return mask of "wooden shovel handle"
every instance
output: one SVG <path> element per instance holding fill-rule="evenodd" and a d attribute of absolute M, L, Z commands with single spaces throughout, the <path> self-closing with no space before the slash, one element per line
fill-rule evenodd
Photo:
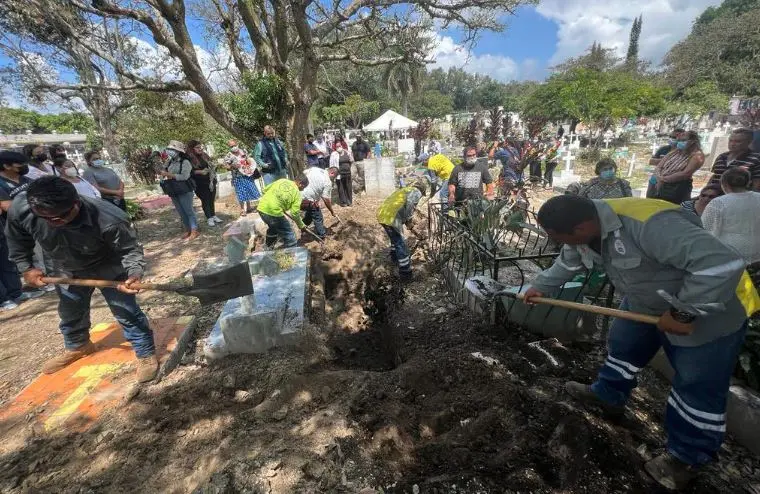
<path fill-rule="evenodd" d="M 116 288 L 121 282 L 117 281 L 90 279 L 75 279 L 59 277 L 42 277 L 41 281 L 48 284 L 62 285 L 70 285 L 91 287 L 100 288 Z M 150 283 L 135 283 L 130 286 L 136 290 L 172 290 L 164 285 Z"/>
<path fill-rule="evenodd" d="M 610 308 L 550 298 L 540 297 L 532 297 L 530 302 L 555 306 L 570 309 L 599 314 L 613 317 L 623 319 L 657 325 L 660 317 L 650 315 Z M 524 302 L 524 294 L 520 293 L 515 296 Z"/>

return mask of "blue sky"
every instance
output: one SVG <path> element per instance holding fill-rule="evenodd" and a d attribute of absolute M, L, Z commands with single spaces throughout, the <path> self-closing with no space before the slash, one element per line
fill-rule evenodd
<path fill-rule="evenodd" d="M 548 68 L 567 59 L 584 53 L 594 41 L 617 51 L 620 57 L 625 54 L 631 25 L 635 17 L 643 14 L 643 26 L 640 41 L 640 57 L 651 62 L 656 67 L 670 48 L 688 34 L 695 18 L 709 6 L 720 4 L 719 0 L 587 0 L 543 0 L 539 5 L 520 7 L 516 12 L 501 19 L 506 27 L 502 33 L 484 32 L 470 52 L 463 46 L 456 30 L 436 32 L 437 45 L 432 55 L 436 62 L 431 67 L 458 67 L 469 71 L 488 75 L 500 81 L 521 80 L 543 80 L 548 74 Z M 216 52 L 204 42 L 203 27 L 197 22 L 190 20 L 191 30 L 196 41 L 201 65 L 210 67 L 222 53 Z M 12 106 L 21 106 L 25 103 L 9 93 L 6 88 L 2 88 L 6 101 Z M 148 55 L 156 52 L 144 37 L 142 45 Z M 211 80 L 212 84 L 229 78 L 217 72 Z M 9 61 L 0 54 L 0 68 Z M 154 57 L 157 64 L 161 63 L 158 57 Z"/>
<path fill-rule="evenodd" d="M 501 33 L 486 33 L 470 53 L 461 48 L 456 32 L 440 32 L 436 65 L 443 67 L 457 66 L 476 72 L 488 74 L 499 80 L 543 80 L 549 67 L 585 52 L 595 40 L 604 46 L 615 49 L 620 56 L 625 55 L 631 25 L 635 17 L 643 14 L 643 25 L 640 40 L 640 56 L 657 66 L 670 48 L 689 33 L 693 22 L 708 6 L 721 4 L 720 0 L 591 0 L 544 0 L 538 5 L 518 8 L 515 16 L 506 17 L 506 30 Z"/>

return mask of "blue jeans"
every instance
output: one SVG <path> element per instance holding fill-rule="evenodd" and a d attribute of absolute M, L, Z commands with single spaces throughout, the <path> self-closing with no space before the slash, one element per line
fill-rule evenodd
<path fill-rule="evenodd" d="M 275 181 L 288 176 L 286 171 L 282 170 L 283 171 L 269 172 L 261 172 L 262 178 L 265 186 L 269 185 Z M 263 195 L 263 190 L 262 193 Z"/>
<path fill-rule="evenodd" d="M 268 227 L 266 234 L 266 238 L 265 242 L 268 247 L 273 247 L 278 238 L 282 240 L 285 248 L 293 247 L 297 245 L 297 240 L 293 229 L 288 219 L 284 216 L 278 217 L 272 216 L 262 212 L 258 212 L 261 218 L 267 225 Z"/>
<path fill-rule="evenodd" d="M 112 288 L 102 288 L 100 290 L 117 322 L 122 326 L 124 337 L 132 346 L 138 358 L 148 357 L 155 353 L 153 335 L 147 318 L 138 305 L 134 295 L 126 294 Z M 65 348 L 71 350 L 86 344 L 89 339 L 90 317 L 90 306 L 91 298 L 94 288 L 90 287 L 70 286 L 66 287 L 59 285 L 56 288 L 59 298 L 58 310 L 60 319 L 60 330 L 64 338 Z M 127 279 L 123 275 L 120 280 Z"/>
<path fill-rule="evenodd" d="M 724 438 L 726 427 L 725 411 L 730 380 L 746 332 L 747 322 L 736 332 L 700 346 L 690 347 L 672 345 L 663 332 L 659 331 L 655 325 L 616 319 L 608 333 L 608 356 L 591 389 L 603 400 L 613 405 L 624 405 L 636 383 L 636 375 L 652 358 L 661 346 L 676 372 L 667 404 L 665 424 L 668 436 L 668 452 L 686 464 L 697 465 L 708 463 L 714 459 Z M 629 304 L 624 300 L 620 308 L 626 310 Z"/>
<path fill-rule="evenodd" d="M 20 276 L 14 263 L 8 259 L 9 254 L 6 239 L 2 231 L 0 234 L 0 304 L 10 300 L 14 300 L 22 295 Z"/>
<path fill-rule="evenodd" d="M 394 262 L 398 265 L 400 274 L 402 278 L 411 276 L 412 272 L 410 254 L 402 234 L 396 229 L 394 227 L 382 224 L 383 227 L 391 242 L 390 255 Z"/>
<path fill-rule="evenodd" d="M 194 193 L 191 191 L 178 196 L 172 196 L 171 199 L 185 229 L 189 231 L 198 229 L 197 219 L 193 207 L 193 203 Z"/>
<path fill-rule="evenodd" d="M 321 237 L 325 237 L 326 233 L 323 214 L 319 207 L 314 207 L 312 208 L 307 208 L 305 211 L 305 215 L 303 219 L 304 222 L 308 227 L 313 221 L 315 230 L 317 235 Z"/>

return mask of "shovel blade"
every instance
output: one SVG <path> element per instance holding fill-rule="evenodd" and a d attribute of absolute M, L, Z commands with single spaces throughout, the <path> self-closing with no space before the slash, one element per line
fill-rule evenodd
<path fill-rule="evenodd" d="M 230 266 L 226 266 L 218 270 L 192 274 L 194 284 L 181 290 L 181 294 L 197 297 L 202 305 L 206 305 L 253 294 L 252 279 L 248 262 L 242 262 Z"/>
<path fill-rule="evenodd" d="M 484 301 L 490 301 L 497 295 L 503 292 L 506 286 L 498 282 L 487 276 L 474 276 L 466 280 L 464 284 L 465 289 L 479 300 Z"/>

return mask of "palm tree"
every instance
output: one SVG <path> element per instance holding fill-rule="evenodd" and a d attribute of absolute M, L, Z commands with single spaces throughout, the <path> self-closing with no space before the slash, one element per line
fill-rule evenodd
<path fill-rule="evenodd" d="M 406 60 L 390 65 L 385 69 L 384 78 L 388 91 L 392 94 L 399 94 L 401 99 L 404 114 L 408 116 L 408 106 L 409 98 L 421 88 L 425 67 L 423 64 L 412 60 Z"/>

